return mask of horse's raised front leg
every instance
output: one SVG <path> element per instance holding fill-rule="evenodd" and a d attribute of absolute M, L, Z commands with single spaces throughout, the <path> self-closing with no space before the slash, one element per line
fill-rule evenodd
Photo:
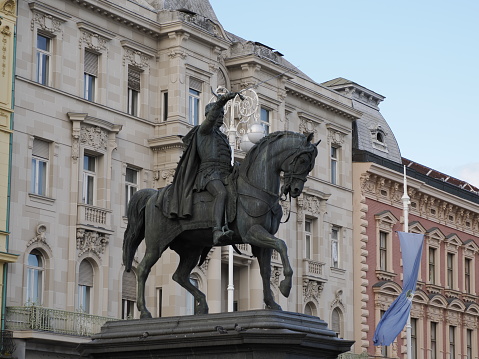
<path fill-rule="evenodd" d="M 249 229 L 247 233 L 243 238 L 244 242 L 258 247 L 275 249 L 280 255 L 283 266 L 283 273 L 285 277 L 281 282 L 279 288 L 281 292 L 285 297 L 289 296 L 292 285 L 292 278 L 293 272 L 287 254 L 287 247 L 285 242 L 271 234 L 259 225 L 254 225 Z"/>
<path fill-rule="evenodd" d="M 146 280 L 150 272 L 152 267 L 158 260 L 160 256 L 158 251 L 156 247 L 152 250 L 147 246 L 146 253 L 138 267 L 138 279 L 137 302 L 137 307 L 140 312 L 140 318 L 152 318 L 151 314 L 146 307 L 145 300 L 145 288 Z"/>
<path fill-rule="evenodd" d="M 209 309 L 206 301 L 206 297 L 204 293 L 194 286 L 190 281 L 190 275 L 193 269 L 198 263 L 202 251 L 202 247 L 198 250 L 194 250 L 192 249 L 188 250 L 182 249 L 181 251 L 175 250 L 180 256 L 180 261 L 176 271 L 173 275 L 173 280 L 175 281 L 192 294 L 195 300 L 195 314 L 208 314 Z"/>
<path fill-rule="evenodd" d="M 271 262 L 272 248 L 267 248 L 253 247 L 253 253 L 257 258 L 259 264 L 261 277 L 262 277 L 263 288 L 264 298 L 264 302 L 267 308 L 270 309 L 282 310 L 281 306 L 275 302 L 273 293 L 271 289 Z"/>

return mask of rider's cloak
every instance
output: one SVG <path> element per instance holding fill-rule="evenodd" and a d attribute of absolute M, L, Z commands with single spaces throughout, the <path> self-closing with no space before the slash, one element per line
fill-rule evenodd
<path fill-rule="evenodd" d="M 169 218 L 182 219 L 190 218 L 192 216 L 193 208 L 193 191 L 195 183 L 195 179 L 201 162 L 197 149 L 197 133 L 200 126 L 195 126 L 182 140 L 185 145 L 187 146 L 181 157 L 176 170 L 174 178 L 168 193 L 168 197 L 169 207 L 167 211 Z"/>

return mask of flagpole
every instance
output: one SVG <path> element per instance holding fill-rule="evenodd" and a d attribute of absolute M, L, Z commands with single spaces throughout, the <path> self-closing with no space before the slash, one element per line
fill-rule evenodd
<path fill-rule="evenodd" d="M 408 228 L 409 224 L 408 221 L 410 198 L 407 193 L 406 165 L 404 167 L 404 173 L 403 178 L 404 190 L 402 198 L 403 206 L 403 214 L 404 222 L 403 231 L 408 234 Z M 409 313 L 406 325 L 407 343 L 407 359 L 412 359 L 412 344 L 411 321 L 411 317 Z"/>

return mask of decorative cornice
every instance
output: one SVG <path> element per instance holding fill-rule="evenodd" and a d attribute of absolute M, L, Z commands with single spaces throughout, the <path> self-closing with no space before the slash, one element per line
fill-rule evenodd
<path fill-rule="evenodd" d="M 77 4 L 83 8 L 97 14 L 99 14 L 106 18 L 116 21 L 133 29 L 141 32 L 150 37 L 157 38 L 160 36 L 160 24 L 157 22 L 141 16 L 134 12 L 117 5 L 113 2 L 109 2 L 93 0 L 69 0 L 72 2 Z"/>
<path fill-rule="evenodd" d="M 468 209 L 462 208 L 443 199 L 435 197 L 423 192 L 419 189 L 408 185 L 408 194 L 411 199 L 410 213 L 418 216 L 472 235 L 479 230 L 479 212 L 475 213 Z M 399 182 L 381 175 L 368 172 L 361 175 L 360 181 L 361 191 L 364 196 L 402 209 L 401 197 L 403 193 L 403 184 Z M 463 241 L 468 238 L 462 238 Z"/>
<path fill-rule="evenodd" d="M 315 93 L 310 95 L 305 92 L 301 92 L 290 87 L 286 87 L 286 92 L 288 95 L 297 97 L 304 101 L 309 102 L 314 105 L 330 111 L 351 120 L 359 119 L 362 115 L 362 113 L 340 102 L 327 97 L 318 93 Z"/>

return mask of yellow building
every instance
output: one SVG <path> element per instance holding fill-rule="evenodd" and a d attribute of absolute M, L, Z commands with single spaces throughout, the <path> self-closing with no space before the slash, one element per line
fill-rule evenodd
<path fill-rule="evenodd" d="M 14 64 L 16 12 L 16 2 L 13 0 L 2 0 L 0 3 L 0 41 L 1 45 L 0 50 L 0 130 L 0 294 L 0 308 L 4 308 L 4 275 L 7 262 L 8 263 L 16 262 L 17 256 L 8 253 L 9 219 L 10 177 L 11 150 L 12 136 L 13 106 L 13 94 L 12 87 L 14 76 Z M 0 311 L 0 317 L 3 330 L 3 318 L 1 317 L 4 311 Z M 3 354 L 6 348 L 0 348 L 0 353 Z"/>

